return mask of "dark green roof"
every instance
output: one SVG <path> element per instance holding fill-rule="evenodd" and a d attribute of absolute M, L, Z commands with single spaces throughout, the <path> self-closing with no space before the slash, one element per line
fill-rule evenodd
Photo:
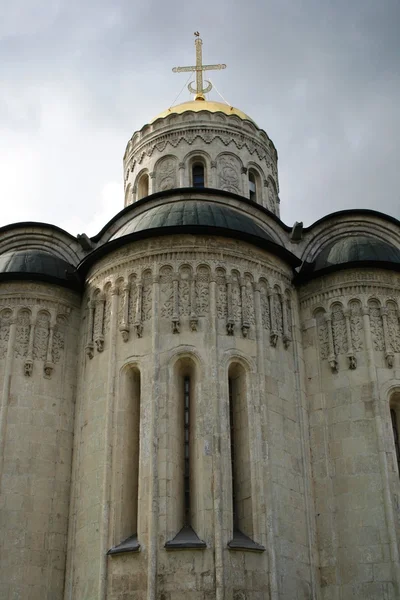
<path fill-rule="evenodd" d="M 268 241 L 274 242 L 273 238 L 249 216 L 230 207 L 212 202 L 204 201 L 187 200 L 171 202 L 154 207 L 134 217 L 124 225 L 112 236 L 110 240 L 115 240 L 124 236 L 144 230 L 183 226 L 190 226 L 214 228 L 218 228 L 240 232 L 258 237 Z"/>
<path fill-rule="evenodd" d="M 370 261 L 400 263 L 400 250 L 396 248 L 387 242 L 378 239 L 363 235 L 354 235 L 341 238 L 330 243 L 318 254 L 314 262 L 314 272 L 334 265 L 352 262 L 359 262 Z"/>
<path fill-rule="evenodd" d="M 0 255 L 0 279 L 35 279 L 55 282 L 68 287 L 75 287 L 79 284 L 74 267 L 61 258 L 45 251 L 33 248 L 29 248 L 10 251 Z"/>

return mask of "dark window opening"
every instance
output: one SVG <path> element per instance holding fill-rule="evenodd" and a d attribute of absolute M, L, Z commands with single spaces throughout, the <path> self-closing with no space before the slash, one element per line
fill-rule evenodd
<path fill-rule="evenodd" d="M 184 387 L 184 525 L 190 526 L 190 376 L 185 376 L 183 381 Z"/>
<path fill-rule="evenodd" d="M 230 439 L 231 461 L 232 492 L 232 500 L 233 522 L 233 528 L 234 530 L 238 529 L 238 520 L 236 500 L 236 489 L 235 466 L 235 446 L 234 442 L 235 438 L 234 425 L 233 397 L 233 382 L 230 377 L 228 381 L 229 387 L 229 409 L 230 431 Z"/>
<path fill-rule="evenodd" d="M 400 473 L 400 443 L 399 430 L 398 417 L 397 413 L 395 409 L 391 409 L 390 411 L 392 424 L 395 448 L 397 461 L 399 473 Z"/>
<path fill-rule="evenodd" d="M 250 200 L 255 201 L 256 201 L 256 180 L 255 176 L 251 171 L 249 174 L 249 196 Z"/>
<path fill-rule="evenodd" d="M 206 187 L 205 186 L 204 166 L 198 163 L 194 165 L 192 169 L 193 187 L 200 188 Z"/>

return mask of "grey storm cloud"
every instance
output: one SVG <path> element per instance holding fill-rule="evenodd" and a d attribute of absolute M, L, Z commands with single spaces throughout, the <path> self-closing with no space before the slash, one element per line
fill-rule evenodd
<path fill-rule="evenodd" d="M 27 0 L 15 0 L 0 6 L 0 185 L 2 225 L 12 221 L 33 220 L 52 222 L 76 234 L 82 230 L 93 235 L 123 206 L 122 161 L 125 146 L 132 133 L 173 102 L 187 79 L 171 72 L 172 66 L 194 64 L 193 31 L 201 31 L 205 61 L 227 63 L 228 70 L 212 74 L 212 81 L 225 100 L 249 114 L 270 136 L 278 149 L 282 219 L 289 224 L 302 219 L 307 225 L 327 213 L 347 208 L 362 207 L 378 210 L 400 218 L 398 141 L 400 134 L 400 44 L 399 40 L 400 4 L 397 0 L 317 0 L 259 0 L 222 2 L 205 0 L 201 4 L 154 0 L 149 2 L 56 0 L 33 3 Z M 185 88 L 177 102 L 190 99 Z"/>

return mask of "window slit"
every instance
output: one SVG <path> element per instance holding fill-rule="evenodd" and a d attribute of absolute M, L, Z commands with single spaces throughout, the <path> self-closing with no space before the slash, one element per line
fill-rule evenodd
<path fill-rule="evenodd" d="M 231 378 L 229 378 L 229 409 L 230 431 L 230 440 L 231 462 L 232 495 L 233 530 L 238 529 L 238 519 L 236 501 L 236 492 L 235 469 L 235 443 L 234 420 L 233 395 L 233 382 Z"/>
<path fill-rule="evenodd" d="M 184 524 L 189 527 L 190 524 L 190 376 L 185 376 L 183 381 L 184 387 Z"/>
<path fill-rule="evenodd" d="M 391 409 L 390 411 L 392 424 L 393 433 L 395 448 L 398 467 L 399 472 L 400 474 L 400 442 L 398 422 L 396 410 L 395 409 Z"/>

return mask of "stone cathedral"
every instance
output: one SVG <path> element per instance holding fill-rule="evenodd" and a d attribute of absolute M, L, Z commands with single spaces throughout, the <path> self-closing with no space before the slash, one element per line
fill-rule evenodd
<path fill-rule="evenodd" d="M 240 110 L 204 97 L 211 85 L 202 79 L 205 70 L 226 65 L 202 65 L 201 40 L 196 36 L 196 66 L 174 69 L 196 73 L 195 99 L 167 109 L 132 135 L 124 155 L 125 206 L 95 237 L 73 236 L 53 225 L 25 222 L 0 227 L 0 599 L 7 600 L 392 600 L 400 599 L 399 541 L 400 537 L 400 222 L 372 210 L 348 210 L 330 214 L 305 229 L 300 222 L 289 227 L 280 220 L 277 150 L 265 131 Z"/>

